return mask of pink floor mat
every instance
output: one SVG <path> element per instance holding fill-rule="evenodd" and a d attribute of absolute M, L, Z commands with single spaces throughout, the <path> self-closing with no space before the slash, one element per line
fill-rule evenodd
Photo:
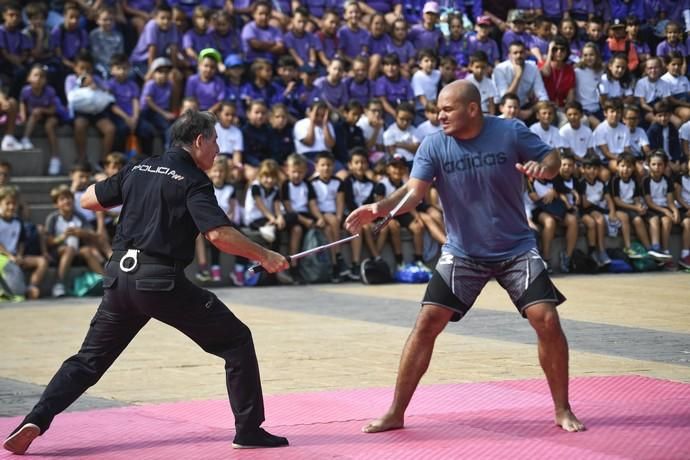
<path fill-rule="evenodd" d="M 275 395 L 266 397 L 267 422 L 263 426 L 271 431 L 288 437 L 291 444 L 289 448 L 238 451 L 231 448 L 233 432 L 231 413 L 226 400 L 175 403 L 69 413 L 58 416 L 48 434 L 35 440 L 28 453 L 34 458 L 145 459 L 365 459 L 588 459 L 690 459 L 690 385 L 636 376 L 575 378 L 571 382 L 571 402 L 578 415 L 588 426 L 588 431 L 576 434 L 566 433 L 553 425 L 551 400 L 544 380 L 530 380 L 422 386 L 418 390 L 407 413 L 406 429 L 378 434 L 362 434 L 361 426 L 387 409 L 392 393 L 390 388 Z M 6 435 L 18 424 L 21 418 L 0 418 L 0 433 Z M 11 454 L 2 451 L 0 458 L 9 458 Z"/>

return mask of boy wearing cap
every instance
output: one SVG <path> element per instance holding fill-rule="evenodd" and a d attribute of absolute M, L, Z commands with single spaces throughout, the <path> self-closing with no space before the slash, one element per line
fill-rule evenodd
<path fill-rule="evenodd" d="M 142 118 L 151 124 L 162 138 L 164 147 L 169 146 L 169 129 L 176 116 L 172 111 L 171 101 L 172 95 L 172 85 L 169 80 L 169 75 L 172 68 L 172 63 L 169 59 L 162 57 L 158 57 L 151 64 L 150 71 L 153 77 L 144 83 L 140 100 L 140 104 L 142 112 Z"/>
<path fill-rule="evenodd" d="M 413 26 L 409 31 L 408 38 L 413 44 L 417 50 L 430 49 L 438 51 L 444 49 L 445 41 L 443 34 L 440 29 L 436 27 L 439 21 L 440 8 L 438 3 L 434 1 L 429 1 L 424 4 L 422 22 Z"/>
<path fill-rule="evenodd" d="M 490 67 L 492 68 L 500 62 L 500 56 L 498 46 L 496 42 L 489 35 L 492 25 L 491 19 L 487 16 L 482 16 L 477 19 L 477 23 L 475 27 L 476 34 L 469 37 L 468 50 L 468 55 L 471 55 L 478 51 L 482 51 L 487 55 Z"/>
<path fill-rule="evenodd" d="M 627 62 L 628 68 L 631 72 L 635 72 L 638 68 L 639 62 L 637 51 L 635 47 L 627 36 L 625 22 L 620 19 L 614 19 L 609 28 L 609 32 L 610 36 L 607 40 L 601 57 L 606 61 L 610 60 L 613 55 L 617 53 L 624 53 L 627 57 Z"/>
<path fill-rule="evenodd" d="M 221 77 L 216 75 L 218 63 L 222 60 L 219 52 L 212 48 L 206 48 L 199 53 L 198 66 L 198 73 L 189 77 L 186 83 L 184 97 L 195 97 L 198 101 L 200 110 L 206 111 L 217 112 L 221 103 L 225 98 L 225 85 Z"/>
<path fill-rule="evenodd" d="M 230 54 L 225 58 L 224 62 L 225 72 L 224 70 L 225 84 L 225 100 L 232 102 L 237 108 L 237 116 L 241 119 L 245 119 L 245 112 L 244 105 L 241 98 L 241 88 L 243 84 L 243 75 L 245 70 L 243 61 L 241 55 L 237 54 Z"/>
<path fill-rule="evenodd" d="M 533 37 L 526 29 L 526 22 L 524 14 L 521 10 L 511 10 L 508 16 L 508 23 L 510 28 L 503 34 L 502 41 L 502 56 L 508 56 L 508 49 L 510 44 L 516 41 L 522 42 L 527 48 L 530 48 Z"/>

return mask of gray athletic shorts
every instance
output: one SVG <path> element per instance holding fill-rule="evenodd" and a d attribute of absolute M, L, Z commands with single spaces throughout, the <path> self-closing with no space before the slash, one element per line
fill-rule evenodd
<path fill-rule="evenodd" d="M 535 248 L 525 253 L 510 259 L 498 262 L 484 262 L 452 255 L 448 253 L 442 254 L 427 287 L 422 303 L 446 307 L 455 313 L 450 321 L 458 321 L 467 313 L 486 284 L 493 278 L 507 291 L 513 303 L 524 318 L 525 311 L 529 306 L 539 303 L 551 303 L 558 305 L 565 301 L 565 296 L 551 283 L 544 261 Z"/>

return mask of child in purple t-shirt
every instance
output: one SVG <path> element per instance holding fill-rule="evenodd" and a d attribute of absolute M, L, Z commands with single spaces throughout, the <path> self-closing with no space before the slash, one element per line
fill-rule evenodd
<path fill-rule="evenodd" d="M 391 37 L 385 54 L 394 54 L 398 57 L 400 64 L 400 71 L 404 78 L 409 78 L 411 69 L 415 64 L 416 53 L 418 51 L 408 38 L 408 31 L 407 22 L 402 17 L 393 21 Z"/>
<path fill-rule="evenodd" d="M 409 34 L 409 39 L 417 50 L 428 49 L 441 50 L 445 45 L 443 34 L 437 26 L 439 22 L 439 15 L 440 11 L 438 3 L 433 1 L 429 1 L 424 4 L 422 22 L 412 27 Z"/>
<path fill-rule="evenodd" d="M 192 28 L 185 32 L 182 38 L 182 47 L 186 58 L 190 66 L 196 66 L 200 50 L 208 48 L 214 48 L 213 41 L 209 32 L 209 12 L 207 8 L 201 5 L 197 5 L 193 10 L 192 23 Z"/>
<path fill-rule="evenodd" d="M 495 41 L 489 35 L 491 28 L 491 19 L 485 16 L 483 16 L 478 19 L 475 29 L 476 34 L 469 37 L 468 50 L 467 49 L 468 55 L 472 55 L 477 51 L 482 51 L 487 54 L 489 62 L 489 67 L 492 68 L 499 63 L 500 57 L 498 46 Z"/>
<path fill-rule="evenodd" d="M 379 75 L 382 57 L 387 53 L 388 45 L 390 41 L 390 37 L 386 32 L 386 22 L 383 14 L 377 13 L 372 16 L 369 28 L 369 39 L 368 43 L 369 61 L 369 66 L 368 75 L 370 80 L 375 80 Z"/>
<path fill-rule="evenodd" d="M 166 57 L 171 60 L 171 65 L 176 66 L 180 65 L 177 61 L 178 53 L 178 44 L 179 38 L 178 31 L 172 20 L 172 12 L 169 6 L 163 3 L 157 7 L 152 18 L 146 24 L 131 55 L 130 59 L 136 71 L 142 76 L 146 75 L 145 79 L 148 79 L 152 70 L 148 68 L 157 57 Z"/>
<path fill-rule="evenodd" d="M 285 55 L 280 57 L 276 66 L 276 70 L 277 78 L 273 81 L 272 85 L 275 91 L 275 94 L 272 101 L 273 104 L 279 103 L 285 105 L 291 123 L 303 117 L 303 108 L 299 98 L 300 94 L 300 90 L 298 66 L 293 58 L 289 55 Z"/>
<path fill-rule="evenodd" d="M 345 63 L 351 64 L 353 59 L 358 56 L 363 56 L 368 54 L 368 49 L 369 33 L 364 29 L 360 27 L 361 11 L 357 2 L 348 1 L 345 5 L 344 15 L 345 25 L 338 30 L 337 36 L 341 59 L 344 59 Z"/>
<path fill-rule="evenodd" d="M 247 60 L 252 61 L 260 57 L 272 62 L 280 55 L 285 52 L 285 47 L 281 31 L 269 24 L 272 9 L 272 5 L 265 0 L 259 0 L 254 3 L 252 16 L 254 20 L 243 27 L 241 35 L 243 49 Z"/>
<path fill-rule="evenodd" d="M 324 15 L 321 22 L 321 28 L 317 35 L 321 43 L 321 48 L 317 53 L 322 66 L 327 67 L 331 60 L 339 56 L 339 50 L 337 32 L 340 19 L 336 12 L 328 10 Z"/>
<path fill-rule="evenodd" d="M 295 61 L 298 67 L 308 64 L 312 66 L 316 66 L 317 58 L 317 53 L 320 49 L 320 43 L 314 34 L 306 31 L 306 27 L 309 17 L 309 11 L 305 8 L 301 6 L 296 8 L 291 22 L 292 26 L 290 31 L 285 34 L 284 41 L 288 51 Z"/>
<path fill-rule="evenodd" d="M 320 97 L 328 106 L 330 110 L 340 114 L 340 111 L 348 99 L 347 85 L 343 82 L 344 68 L 344 64 L 342 60 L 338 59 L 333 59 L 330 63 L 327 69 L 327 75 L 319 78 L 315 81 L 315 86 L 320 89 Z"/>
<path fill-rule="evenodd" d="M 54 88 L 47 84 L 47 73 L 42 65 L 34 65 L 29 72 L 26 85 L 22 88 L 20 97 L 19 110 L 20 117 L 25 120 L 24 135 L 21 141 L 23 149 L 33 149 L 34 147 L 30 140 L 35 126 L 42 123 L 49 144 L 50 162 L 48 171 L 50 175 L 56 175 L 60 173 L 61 161 L 58 151 L 58 144 L 56 130 L 60 122 L 57 109 L 61 105 Z"/>
<path fill-rule="evenodd" d="M 269 61 L 258 57 L 252 64 L 250 68 L 250 80 L 241 87 L 241 97 L 248 109 L 250 103 L 257 100 L 264 102 L 267 107 L 271 105 L 275 96 L 275 89 L 271 83 L 273 75 L 273 69 Z"/>
<path fill-rule="evenodd" d="M 401 76 L 400 67 L 400 62 L 397 55 L 393 54 L 389 54 L 383 58 L 383 71 L 384 75 L 377 80 L 375 85 L 374 94 L 382 103 L 384 108 L 387 124 L 391 124 L 395 117 L 397 105 L 403 102 L 414 102 L 414 95 L 409 81 Z"/>
<path fill-rule="evenodd" d="M 346 78 L 345 82 L 349 99 L 357 101 L 364 107 L 373 96 L 373 82 L 367 78 L 367 62 L 366 58 L 360 56 L 353 61 L 351 72 L 352 77 Z"/>
<path fill-rule="evenodd" d="M 243 121 L 245 117 L 245 108 L 241 98 L 241 87 L 244 82 L 243 77 L 245 70 L 244 63 L 240 55 L 233 54 L 226 56 L 224 63 L 225 70 L 224 75 L 226 83 L 225 90 L 225 100 L 233 103 L 237 109 L 237 117 Z"/>
<path fill-rule="evenodd" d="M 30 56 L 30 52 L 33 47 L 32 41 L 30 37 L 22 33 L 20 28 L 21 18 L 21 9 L 18 4 L 12 3 L 7 3 L 3 12 L 3 24 L 0 28 L 0 56 L 4 62 L 11 65 L 6 66 L 2 66 L 0 72 L 8 76 L 11 82 L 9 92 L 11 97 L 18 97 L 23 83 L 26 78 Z"/>
<path fill-rule="evenodd" d="M 88 40 L 88 35 L 86 31 L 80 27 L 81 14 L 78 6 L 74 3 L 69 2 L 65 4 L 64 13 L 64 22 L 53 29 L 50 36 L 51 42 L 51 47 L 55 54 L 61 61 L 63 68 L 63 74 L 73 70 L 75 66 L 75 58 L 83 51 L 87 51 L 89 47 Z"/>
<path fill-rule="evenodd" d="M 169 80 L 170 73 L 172 69 L 172 62 L 166 58 L 156 58 L 151 65 L 150 70 L 152 78 L 146 81 L 143 87 L 140 100 L 141 112 L 141 117 L 153 126 L 157 132 L 164 140 L 163 144 L 165 149 L 169 144 L 169 129 L 176 117 L 172 110 L 171 100 L 172 96 L 172 85 Z"/>
<path fill-rule="evenodd" d="M 140 89 L 137 83 L 129 77 L 130 65 L 125 54 L 115 54 L 110 61 L 110 73 L 112 77 L 107 82 L 108 89 L 115 98 L 115 102 L 111 108 L 111 119 L 115 125 L 116 135 L 114 145 L 116 151 L 125 152 L 128 138 L 131 134 L 136 134 L 138 142 L 141 148 L 141 154 L 148 156 L 153 155 L 153 140 L 155 133 L 151 124 L 140 116 Z"/>
<path fill-rule="evenodd" d="M 314 83 L 318 77 L 318 70 L 314 67 L 307 65 L 300 68 L 300 79 L 302 83 L 298 99 L 301 108 L 301 112 L 304 113 L 308 107 L 312 104 L 313 101 L 319 97 L 320 89 L 315 86 Z"/>
<path fill-rule="evenodd" d="M 222 56 L 227 56 L 231 54 L 242 54 L 242 42 L 238 32 L 233 26 L 233 17 L 225 10 L 218 10 L 212 14 L 212 29 L 210 32 L 211 39 L 213 44 L 212 47 L 219 51 Z M 224 67 L 222 62 L 218 69 L 223 73 Z"/>
<path fill-rule="evenodd" d="M 456 14 L 452 14 L 448 19 L 450 35 L 443 51 L 443 55 L 453 56 L 459 64 L 461 68 L 466 68 L 468 64 L 468 52 L 469 42 L 468 38 L 464 32 L 464 29 L 462 17 Z"/>
<path fill-rule="evenodd" d="M 656 49 L 656 55 L 661 58 L 665 57 L 672 51 L 679 52 L 683 57 L 687 57 L 688 51 L 682 41 L 683 33 L 680 25 L 674 21 L 669 21 L 665 28 L 665 32 L 666 40 L 659 43 Z"/>
<path fill-rule="evenodd" d="M 196 98 L 199 104 L 201 110 L 215 112 L 219 109 L 220 103 L 224 100 L 225 92 L 225 85 L 221 77 L 217 75 L 217 66 L 221 59 L 220 54 L 212 48 L 207 48 L 200 53 L 198 64 L 198 73 L 189 77 L 186 83 L 185 92 L 185 98 L 191 96 Z"/>

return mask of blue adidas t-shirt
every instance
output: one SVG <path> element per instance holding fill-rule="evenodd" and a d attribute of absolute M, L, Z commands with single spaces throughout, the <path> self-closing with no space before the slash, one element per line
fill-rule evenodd
<path fill-rule="evenodd" d="M 421 180 L 430 182 L 435 178 L 444 211 L 447 239 L 444 250 L 458 256 L 487 261 L 506 260 L 536 247 L 536 241 L 527 223 L 523 201 L 524 176 L 515 168 L 515 163 L 524 163 L 530 160 L 541 161 L 552 149 L 522 123 L 485 115 L 482 130 L 476 138 L 462 141 L 438 131 L 424 138 L 415 156 L 411 176 Z"/>

